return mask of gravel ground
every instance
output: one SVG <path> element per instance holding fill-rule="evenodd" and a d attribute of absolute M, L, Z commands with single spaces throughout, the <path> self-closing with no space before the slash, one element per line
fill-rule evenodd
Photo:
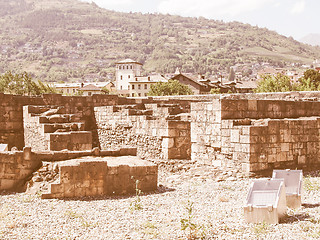
<path fill-rule="evenodd" d="M 169 169 L 159 168 L 159 187 L 157 192 L 130 196 L 59 200 L 55 199 L 41 199 L 40 194 L 14 193 L 1 193 L 0 198 L 0 239 L 195 239 L 199 238 L 208 239 L 320 239 L 320 178 L 319 172 L 313 172 L 305 176 L 304 185 L 303 206 L 297 210 L 288 210 L 288 215 L 282 223 L 276 225 L 260 224 L 248 224 L 244 221 L 243 208 L 250 183 L 253 179 L 228 177 L 224 179 L 215 174 L 215 169 L 208 167 L 192 167 L 188 166 L 173 172 Z"/>

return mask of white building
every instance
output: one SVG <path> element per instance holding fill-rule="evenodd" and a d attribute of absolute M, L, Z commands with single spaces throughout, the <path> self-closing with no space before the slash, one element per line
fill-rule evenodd
<path fill-rule="evenodd" d="M 121 92 L 123 90 L 129 90 L 130 86 L 129 82 L 133 80 L 136 76 L 137 77 L 141 76 L 141 72 L 142 64 L 138 62 L 134 61 L 130 59 L 126 59 L 117 63 L 116 64 L 116 90 Z"/>
<path fill-rule="evenodd" d="M 143 97 L 147 96 L 148 92 L 150 91 L 151 85 L 155 84 L 159 82 L 166 82 L 169 80 L 163 76 L 159 74 L 155 75 L 141 76 L 142 64 L 130 59 L 126 59 L 117 63 L 116 64 L 116 87 L 117 93 L 121 94 L 125 96 L 136 97 Z"/>

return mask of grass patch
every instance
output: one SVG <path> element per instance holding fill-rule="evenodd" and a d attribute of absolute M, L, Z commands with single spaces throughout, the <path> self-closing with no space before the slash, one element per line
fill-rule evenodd
<path fill-rule="evenodd" d="M 304 189 L 307 191 L 319 191 L 320 189 L 320 180 L 318 178 L 306 177 L 304 179 L 303 185 L 304 183 Z"/>
<path fill-rule="evenodd" d="M 264 222 L 262 223 L 256 224 L 252 229 L 255 234 L 258 235 L 264 235 L 268 233 L 269 231 L 269 224 L 268 224 Z"/>

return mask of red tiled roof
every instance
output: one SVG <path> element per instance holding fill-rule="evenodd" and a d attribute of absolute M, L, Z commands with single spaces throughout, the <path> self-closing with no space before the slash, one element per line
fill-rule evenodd
<path fill-rule="evenodd" d="M 85 86 L 79 89 L 82 91 L 99 91 L 102 89 L 92 84 L 90 84 Z"/>

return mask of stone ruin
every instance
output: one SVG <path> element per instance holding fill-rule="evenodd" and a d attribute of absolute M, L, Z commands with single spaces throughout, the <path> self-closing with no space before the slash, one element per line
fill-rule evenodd
<path fill-rule="evenodd" d="M 144 192 L 155 190 L 157 189 L 157 166 L 148 161 L 144 161 L 135 156 L 116 157 L 90 157 L 65 161 L 58 165 L 60 174 L 59 181 L 52 183 L 49 187 L 49 192 L 42 194 L 42 198 L 58 198 L 73 197 L 96 196 L 135 193 L 136 188 Z"/>
<path fill-rule="evenodd" d="M 18 175 L 21 182 L 26 181 L 45 159 L 48 154 L 57 160 L 74 159 L 77 152 L 94 155 L 92 149 L 110 153 L 124 149 L 133 148 L 137 149 L 137 157 L 155 162 L 173 159 L 191 160 L 198 164 L 211 165 L 223 170 L 232 169 L 246 174 L 272 171 L 274 169 L 315 167 L 319 165 L 319 149 L 320 109 L 319 92 L 296 92 L 290 93 L 211 95 L 136 98 L 124 98 L 113 95 L 96 95 L 85 97 L 62 96 L 57 94 L 47 94 L 40 97 L 19 96 L 0 94 L 0 144 L 7 144 L 9 149 L 16 147 L 18 151 L 0 154 L 1 160 L 10 155 L 10 161 L 2 160 L 1 176 L 8 175 L 13 181 Z M 62 177 L 59 184 L 52 185 L 51 196 L 62 196 L 66 185 L 74 184 L 72 179 Z M 23 147 L 32 147 L 33 154 L 38 160 L 34 163 L 24 164 L 21 157 L 24 153 Z M 91 179 L 100 183 L 94 193 L 109 194 L 111 190 L 106 189 L 106 179 Z M 108 160 L 96 160 L 91 164 L 105 168 L 104 172 L 107 177 L 109 170 Z M 70 163 L 69 169 L 80 168 L 91 168 L 80 160 Z M 11 181 L 0 185 L 0 190 L 16 188 Z M 61 165 L 60 171 L 65 171 L 66 167 Z M 70 196 L 79 196 L 71 191 Z M 59 158 L 59 154 L 67 157 Z M 157 186 L 153 182 L 153 190 Z"/>

